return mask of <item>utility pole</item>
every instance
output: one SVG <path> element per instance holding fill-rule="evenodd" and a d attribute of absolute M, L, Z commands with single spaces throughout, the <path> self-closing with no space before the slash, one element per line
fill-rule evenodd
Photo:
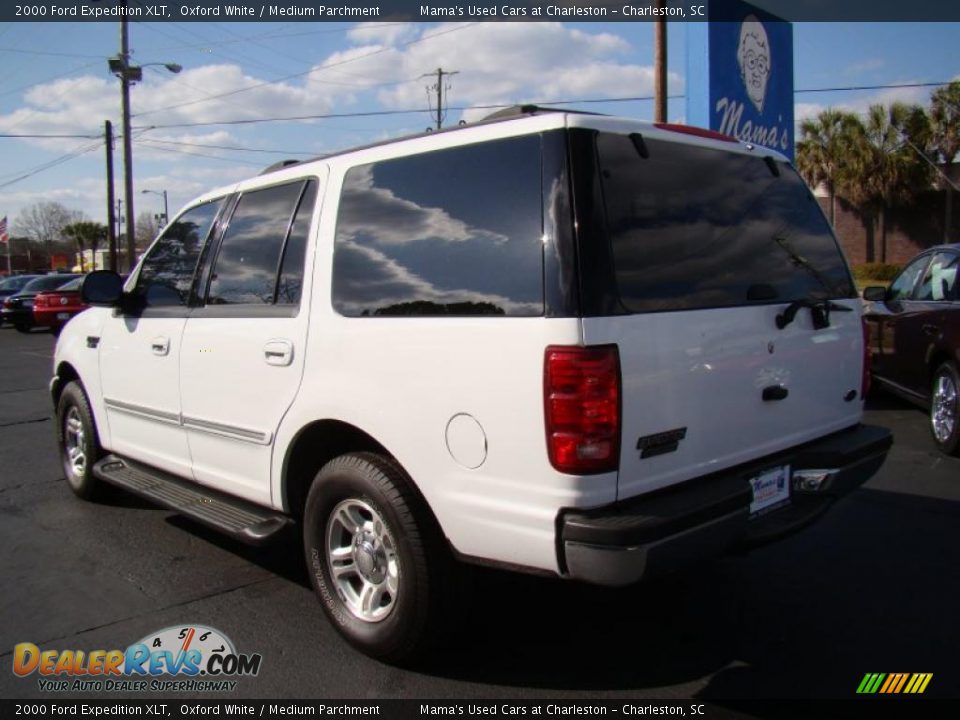
<path fill-rule="evenodd" d="M 654 54 L 655 76 L 655 86 L 654 90 L 655 104 L 654 121 L 661 123 L 667 122 L 667 43 L 666 22 L 661 14 L 655 22 Z M 662 11 L 665 6 L 665 0 L 657 0 L 657 6 Z"/>
<path fill-rule="evenodd" d="M 113 141 L 112 124 L 108 119 L 105 124 L 106 163 L 107 185 L 107 202 L 109 265 L 110 271 L 119 272 L 117 245 L 117 236 L 113 220 L 114 200 L 113 153 Z M 94 252 L 94 266 L 96 266 L 96 256 Z"/>
<path fill-rule="evenodd" d="M 444 92 L 450 90 L 450 85 L 445 86 L 443 80 L 444 76 L 450 76 L 459 74 L 459 71 L 446 72 L 442 68 L 438 68 L 435 72 L 422 75 L 421 77 L 432 77 L 436 74 L 437 80 L 435 84 L 426 87 L 428 95 L 431 91 L 435 91 L 436 95 L 436 130 L 442 129 L 442 122 L 445 116 L 443 109 L 443 96 Z"/>
<path fill-rule="evenodd" d="M 143 68 L 147 65 L 162 65 L 172 73 L 179 73 L 183 67 L 175 63 L 148 63 L 142 66 L 130 65 L 128 22 L 126 18 L 127 0 L 121 0 L 122 18 L 120 22 L 121 40 L 120 54 L 108 59 L 109 68 L 121 81 L 124 160 L 124 192 L 127 211 L 126 222 L 126 245 L 128 256 L 128 269 L 132 271 L 136 262 L 136 255 L 134 233 L 134 216 L 132 166 L 132 150 L 130 96 L 130 86 L 143 79 Z"/>
<path fill-rule="evenodd" d="M 117 236 L 118 240 L 117 245 L 119 248 L 119 239 L 124 235 L 123 228 L 124 219 L 123 210 L 123 200 L 118 198 L 116 201 L 116 210 Z M 119 267 L 119 258 L 118 260 L 118 269 Z"/>
<path fill-rule="evenodd" d="M 128 23 L 126 18 L 127 2 L 123 0 L 122 4 L 124 15 L 121 21 L 121 51 L 120 55 L 125 69 L 121 74 L 123 129 L 124 159 L 124 193 L 127 212 L 126 219 L 126 244 L 128 256 L 128 271 L 132 273 L 136 258 L 134 232 L 133 204 L 132 151 L 130 97 L 130 85 L 131 75 L 129 71 L 129 54 Z"/>

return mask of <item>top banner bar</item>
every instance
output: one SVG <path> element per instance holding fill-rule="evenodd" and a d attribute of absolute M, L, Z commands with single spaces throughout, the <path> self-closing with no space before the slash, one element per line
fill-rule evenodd
<path fill-rule="evenodd" d="M 0 22 L 64 21 L 111 22 L 124 17 L 142 22 L 253 22 L 276 21 L 334 22 L 407 21 L 415 22 L 502 21 L 545 21 L 646 22 L 662 19 L 672 22 L 703 21 L 706 17 L 708 0 L 666 0 L 661 8 L 655 0 L 555 0 L 551 1 L 525 0 L 358 0 L 282 0 L 278 2 L 202 0 L 162 0 L 158 3 L 147 0 L 29 0 L 22 4 L 4 4 L 0 9 Z M 955 0 L 772 0 L 759 0 L 755 5 L 789 22 L 925 22 L 960 21 L 960 3 Z"/>

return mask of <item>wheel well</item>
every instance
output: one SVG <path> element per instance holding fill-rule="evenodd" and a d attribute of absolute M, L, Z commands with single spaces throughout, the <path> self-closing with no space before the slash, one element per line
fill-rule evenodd
<path fill-rule="evenodd" d="M 66 362 L 62 362 L 56 369 L 57 382 L 52 389 L 52 395 L 54 404 L 58 403 L 63 390 L 68 383 L 72 381 L 76 381 L 82 385 L 77 372 L 73 366 Z"/>
<path fill-rule="evenodd" d="M 300 430 L 287 453 L 283 470 L 283 491 L 284 505 L 288 512 L 297 519 L 301 518 L 311 484 L 318 471 L 329 461 L 343 454 L 354 452 L 373 452 L 390 458 L 399 463 L 381 444 L 368 434 L 352 425 L 340 421 L 324 420 L 314 422 Z M 411 480 L 411 489 L 420 496 L 419 490 Z"/>

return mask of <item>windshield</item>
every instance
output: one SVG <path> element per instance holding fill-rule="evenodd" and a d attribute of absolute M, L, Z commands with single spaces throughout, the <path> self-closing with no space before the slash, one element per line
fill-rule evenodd
<path fill-rule="evenodd" d="M 849 298 L 856 294 L 847 268 L 824 215 L 801 179 L 789 165 L 758 157 L 687 144 L 600 132 L 596 145 L 610 247 L 620 302 L 629 312 L 642 312 L 722 307 L 756 303 L 782 303 L 800 299 Z"/>
<path fill-rule="evenodd" d="M 45 291 L 57 289 L 78 277 L 74 275 L 51 275 L 38 278 L 28 283 L 21 291 L 25 293 L 37 293 Z"/>

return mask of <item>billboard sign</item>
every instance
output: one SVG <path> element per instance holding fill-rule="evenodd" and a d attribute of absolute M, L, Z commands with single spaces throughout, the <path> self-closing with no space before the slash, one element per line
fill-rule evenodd
<path fill-rule="evenodd" d="M 759 8 L 738 0 L 711 0 L 706 16 L 737 17 L 736 21 L 709 21 L 705 23 L 688 23 L 687 48 L 687 123 L 708 128 L 737 138 L 746 142 L 774 149 L 794 159 L 794 118 L 792 25 Z"/>

